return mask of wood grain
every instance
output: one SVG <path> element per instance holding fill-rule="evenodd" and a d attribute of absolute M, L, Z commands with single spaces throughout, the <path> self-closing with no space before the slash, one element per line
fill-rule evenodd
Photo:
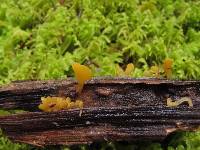
<path fill-rule="evenodd" d="M 53 145 L 68 145 L 90 143 L 96 141 L 113 141 L 147 139 L 156 140 L 162 140 L 173 131 L 180 130 L 194 130 L 198 128 L 200 124 L 200 81 L 175 81 L 152 79 L 113 78 L 97 78 L 87 82 L 84 87 L 83 91 L 80 96 L 76 92 L 76 82 L 72 79 L 65 80 L 37 81 L 31 81 L 17 82 L 4 86 L 0 88 L 0 108 L 7 109 L 14 109 L 16 108 L 31 111 L 27 113 L 0 117 L 0 126 L 9 138 L 15 141 L 27 143 L 38 146 Z M 47 113 L 38 111 L 38 105 L 42 96 L 68 96 L 74 99 L 78 98 L 84 100 L 84 106 L 83 110 L 75 109 Z M 194 107 L 188 107 L 187 102 L 175 108 L 170 108 L 166 106 L 166 101 L 169 97 L 176 100 L 186 96 L 191 97 Z M 82 111 L 81 116 L 79 111 Z"/>

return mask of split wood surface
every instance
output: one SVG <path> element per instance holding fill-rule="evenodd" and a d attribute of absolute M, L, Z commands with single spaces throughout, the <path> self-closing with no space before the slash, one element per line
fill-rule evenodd
<path fill-rule="evenodd" d="M 152 140 L 162 140 L 171 133 L 178 130 L 196 130 L 200 124 L 200 81 L 174 81 L 154 79 L 111 78 L 96 78 L 89 81 L 85 84 L 82 92 L 79 96 L 76 91 L 76 82 L 72 78 L 65 80 L 37 81 L 29 81 L 15 82 L 5 86 L 0 87 L 0 109 L 22 109 L 30 112 L 6 116 L 0 116 L 0 127 L 9 138 L 14 141 L 26 143 L 39 146 L 54 145 L 67 145 L 91 143 L 95 141 L 129 141 L 141 139 Z M 54 96 L 69 97 L 75 100 L 78 98 L 84 100 L 84 106 L 83 110 L 77 109 L 66 110 L 48 113 L 39 111 L 38 106 L 41 102 L 41 97 Z M 167 107 L 167 98 L 177 100 L 183 97 L 188 97 L 192 99 L 193 107 L 189 107 L 186 102 L 176 107 Z"/>

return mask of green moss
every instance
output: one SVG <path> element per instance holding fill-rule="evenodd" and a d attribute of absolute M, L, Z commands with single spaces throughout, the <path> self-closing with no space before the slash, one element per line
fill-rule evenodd
<path fill-rule="evenodd" d="M 114 0 L 110 1 L 106 0 L 67 0 L 61 5 L 58 0 L 1 0 L 0 13 L 0 84 L 8 83 L 13 80 L 34 79 L 58 79 L 73 75 L 71 64 L 77 62 L 85 64 L 91 67 L 96 76 L 115 75 L 115 70 L 116 64 L 121 64 L 134 63 L 136 68 L 132 76 L 135 77 L 142 77 L 144 71 L 149 69 L 153 65 L 161 65 L 164 58 L 169 57 L 174 60 L 173 71 L 173 78 L 178 79 L 200 79 L 200 2 L 193 0 L 143 0 Z M 198 140 L 200 134 L 198 133 L 185 134 L 180 136 L 181 141 L 185 141 L 185 144 L 175 139 L 168 149 L 199 148 Z M 148 149 L 161 149 L 159 144 L 149 144 Z M 11 143 L 3 138 L 1 141 L 8 144 L 8 148 Z M 134 144 L 132 148 L 137 146 Z"/>
<path fill-rule="evenodd" d="M 13 143 L 7 139 L 7 138 L 2 135 L 2 131 L 0 129 L 0 150 L 24 150 L 28 148 L 29 147 L 23 144 Z"/>

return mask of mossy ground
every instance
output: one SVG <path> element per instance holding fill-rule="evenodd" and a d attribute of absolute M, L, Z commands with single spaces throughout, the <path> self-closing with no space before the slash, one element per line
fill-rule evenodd
<path fill-rule="evenodd" d="M 160 66 L 166 57 L 173 59 L 173 79 L 200 79 L 200 2 L 196 0 L 114 0 L 110 1 L 106 0 L 1 0 L 0 11 L 0 84 L 6 84 L 13 80 L 34 79 L 58 79 L 73 75 L 71 64 L 77 62 L 84 64 L 92 68 L 95 76 L 115 75 L 116 64 L 120 64 L 122 67 L 128 63 L 133 63 L 135 66 L 135 70 L 132 74 L 133 77 L 142 77 L 144 72 L 154 65 Z M 179 150 L 186 149 L 192 150 L 200 149 L 200 133 L 197 132 L 193 133 L 180 133 L 173 136 L 168 146 L 171 145 L 170 150 L 175 148 Z M 140 144 L 102 143 L 99 149 L 125 149 L 162 149 L 160 143 L 154 144 L 150 143 L 145 145 L 145 148 Z M 14 144 L 1 136 L 0 141 L 0 149 L 35 149 L 26 145 Z M 83 146 L 79 149 L 89 149 L 89 146 Z"/>

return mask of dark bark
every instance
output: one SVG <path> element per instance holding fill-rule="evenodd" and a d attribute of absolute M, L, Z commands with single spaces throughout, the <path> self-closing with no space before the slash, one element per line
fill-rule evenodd
<path fill-rule="evenodd" d="M 186 96 L 190 97 L 193 101 L 196 107 L 200 105 L 200 81 L 173 81 L 153 79 L 145 79 L 109 78 L 98 78 L 90 81 L 85 84 L 83 91 L 79 98 L 84 100 L 85 107 L 104 107 L 133 106 L 166 106 L 166 99 L 169 97 L 173 99 L 178 99 L 182 97 Z M 31 111 L 35 111 L 39 109 L 37 107 L 41 101 L 41 97 L 46 96 L 64 96 L 69 97 L 73 99 L 77 99 L 76 86 L 76 82 L 71 79 L 66 80 L 42 81 L 32 81 L 16 82 L 6 86 L 0 87 L 0 108 L 7 109 L 21 109 Z"/>

